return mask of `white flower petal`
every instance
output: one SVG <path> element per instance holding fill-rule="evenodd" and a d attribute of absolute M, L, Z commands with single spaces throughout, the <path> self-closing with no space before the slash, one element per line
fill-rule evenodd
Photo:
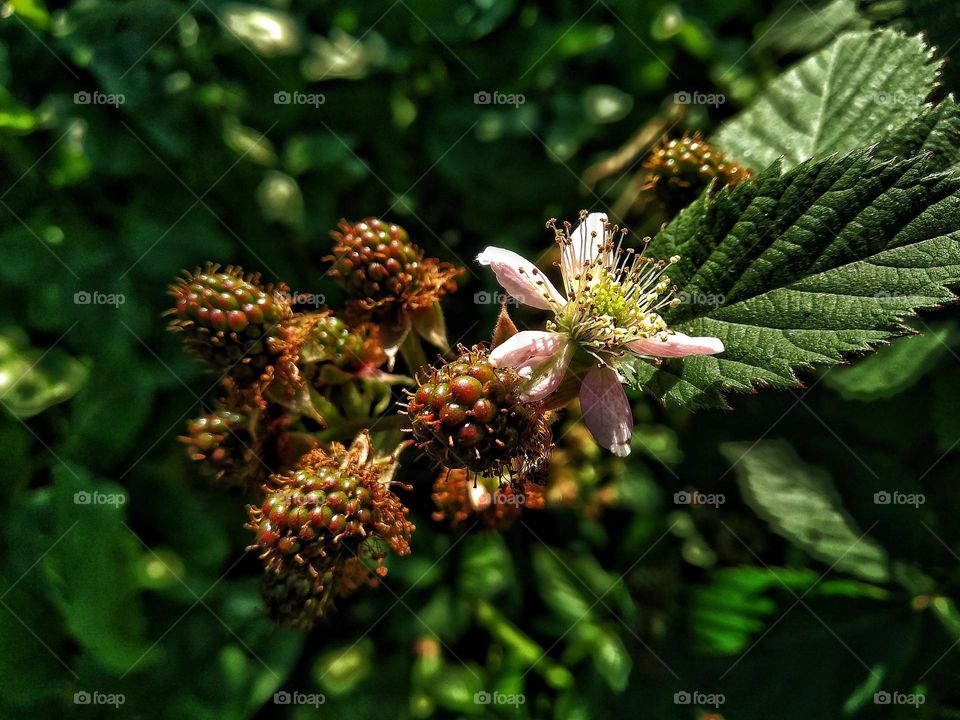
<path fill-rule="evenodd" d="M 548 357 L 558 352 L 567 341 L 566 336 L 558 333 L 542 331 L 522 331 L 515 334 L 499 345 L 490 352 L 489 359 L 490 363 L 496 367 L 517 367 L 525 364 L 533 358 Z"/>
<path fill-rule="evenodd" d="M 581 387 L 580 398 L 584 421 L 598 443 L 620 457 L 624 457 L 630 453 L 630 441 L 633 430 L 633 421 L 632 410 L 625 392 L 614 370 L 608 367 L 593 367 L 588 373 Z"/>
<path fill-rule="evenodd" d="M 525 389 L 523 394 L 525 399 L 529 401 L 536 401 L 544 399 L 556 391 L 564 379 L 575 349 L 574 343 L 566 341 L 560 350 L 545 361 L 539 359 L 530 361 L 532 371 L 529 385 Z M 526 368 L 521 368 L 519 372 L 523 373 Z"/>
<path fill-rule="evenodd" d="M 574 276 L 580 273 L 583 267 L 593 261 L 597 256 L 605 241 L 607 218 L 606 212 L 591 213 L 575 228 L 570 233 L 571 244 L 564 248 L 566 259 L 565 264 Z"/>
<path fill-rule="evenodd" d="M 494 247 L 488 247 L 476 257 L 479 264 L 490 266 L 503 288 L 519 302 L 540 309 L 550 309 L 554 305 L 563 306 L 567 301 L 546 276 L 535 266 L 513 251 Z"/>
<path fill-rule="evenodd" d="M 681 357 L 695 355 L 709 355 L 724 352 L 724 344 L 719 338 L 711 337 L 693 337 L 680 333 L 672 333 L 664 340 L 653 338 L 639 340 L 627 343 L 626 347 L 632 352 L 641 355 L 656 357 Z"/>

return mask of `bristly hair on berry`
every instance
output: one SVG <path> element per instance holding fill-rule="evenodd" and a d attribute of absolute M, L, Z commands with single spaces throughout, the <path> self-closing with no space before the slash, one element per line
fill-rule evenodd
<path fill-rule="evenodd" d="M 165 313 L 173 316 L 169 329 L 183 334 L 187 347 L 193 351 L 213 370 L 235 379 L 239 383 L 264 388 L 275 376 L 296 377 L 297 341 L 288 326 L 292 313 L 285 285 L 261 285 L 259 274 L 245 274 L 240 267 L 228 266 L 221 273 L 219 264 L 210 263 L 205 268 L 187 272 L 169 288 L 169 294 L 176 299 L 175 306 Z"/>
<path fill-rule="evenodd" d="M 329 451 L 317 449 L 301 458 L 299 466 L 291 472 L 273 476 L 264 488 L 265 496 L 261 505 L 248 507 L 250 519 L 247 527 L 256 533 L 256 542 L 248 548 L 259 551 L 267 572 L 282 576 L 295 575 L 311 578 L 315 593 L 322 594 L 332 578 L 342 577 L 345 563 L 359 559 L 372 562 L 378 575 L 387 574 L 383 562 L 389 549 L 399 555 L 410 554 L 410 536 L 416 527 L 406 518 L 408 511 L 392 489 L 398 454 L 404 445 L 387 458 L 375 458 L 368 433 L 363 431 L 349 449 L 334 443 Z"/>
<path fill-rule="evenodd" d="M 653 191 L 670 213 L 674 214 L 692 203 L 715 178 L 720 187 L 733 187 L 742 181 L 754 177 L 752 170 L 738 163 L 707 143 L 697 131 L 692 135 L 687 134 L 675 139 L 664 138 L 651 152 L 642 167 L 650 173 L 644 189 Z"/>
<path fill-rule="evenodd" d="M 519 389 L 524 380 L 511 368 L 495 368 L 488 360 L 489 350 L 482 344 L 468 349 L 462 345 L 457 348 L 460 355 L 451 362 L 420 371 L 417 391 L 409 391 L 405 411 L 410 420 L 412 433 L 421 451 L 441 466 L 464 469 L 476 474 L 506 478 L 517 484 L 536 478 L 552 446 L 552 435 L 547 417 L 540 404 L 522 401 Z"/>
<path fill-rule="evenodd" d="M 331 233 L 335 242 L 331 253 L 323 259 L 333 264 L 330 274 L 349 294 L 348 310 L 358 318 L 377 320 L 393 314 L 415 312 L 428 309 L 444 295 L 456 290 L 455 278 L 461 271 L 452 265 L 434 258 L 426 258 L 423 250 L 409 239 L 408 232 L 398 225 L 375 218 L 368 218 L 357 223 L 340 220 L 339 230 Z"/>

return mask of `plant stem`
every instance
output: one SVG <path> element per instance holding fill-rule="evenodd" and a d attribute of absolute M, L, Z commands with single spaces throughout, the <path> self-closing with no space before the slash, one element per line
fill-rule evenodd
<path fill-rule="evenodd" d="M 550 686 L 559 689 L 570 687 L 573 683 L 573 676 L 566 668 L 552 661 L 542 647 L 506 618 L 493 606 L 483 600 L 479 600 L 476 612 L 479 623 L 489 631 L 493 637 L 517 653 L 518 657 L 538 671 Z"/>
<path fill-rule="evenodd" d="M 418 370 L 429 365 L 421 340 L 418 334 L 411 329 L 402 342 L 400 348 L 400 352 L 409 370 L 411 375 L 415 376 Z"/>

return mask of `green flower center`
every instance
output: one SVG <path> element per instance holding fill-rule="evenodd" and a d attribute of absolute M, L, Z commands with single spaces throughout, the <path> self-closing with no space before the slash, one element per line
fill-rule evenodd
<path fill-rule="evenodd" d="M 600 282 L 588 288 L 586 293 L 587 299 L 597 314 L 608 316 L 614 320 L 616 325 L 621 326 L 628 325 L 638 312 L 635 303 L 632 307 L 627 298 L 622 284 L 610 277 L 606 277 Z"/>

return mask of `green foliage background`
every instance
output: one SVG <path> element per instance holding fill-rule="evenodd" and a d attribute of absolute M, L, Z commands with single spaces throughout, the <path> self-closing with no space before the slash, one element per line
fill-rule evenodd
<path fill-rule="evenodd" d="M 398 221 L 433 255 L 468 267 L 462 289 L 446 306 L 451 339 L 484 340 L 497 308 L 474 303 L 474 294 L 495 287 L 471 260 L 488 243 L 538 257 L 549 239 L 542 220 L 611 204 L 628 182 L 628 173 L 589 188 L 580 177 L 683 92 L 721 93 L 724 104 L 692 106 L 677 127 L 709 131 L 756 96 L 783 68 L 847 30 L 883 25 L 928 32 L 947 51 L 959 25 L 952 3 L 831 3 L 813 8 L 757 2 L 557 2 L 310 2 L 256 6 L 242 3 L 86 0 L 55 6 L 12 0 L 0 25 L 0 402 L 3 522 L 0 532 L 0 717 L 318 717 L 707 717 L 708 710 L 728 718 L 959 717 L 958 526 L 958 331 L 953 309 L 926 312 L 912 322 L 923 335 L 899 339 L 855 367 L 804 374 L 805 386 L 733 398 L 735 412 L 668 410 L 636 394 L 637 436 L 628 462 L 593 455 L 568 469 L 581 493 L 571 508 L 530 514 L 504 535 L 454 533 L 430 519 L 432 473 L 407 461 L 416 531 L 412 557 L 393 561 L 383 587 L 359 594 L 308 636 L 275 628 L 262 616 L 255 556 L 245 555 L 244 498 L 207 487 L 175 439 L 186 419 L 200 413 L 214 382 L 164 329 L 165 286 L 178 271 L 213 259 L 339 302 L 321 262 L 337 219 L 379 215 Z M 321 709 L 273 703 L 277 690 L 326 695 Z M 720 508 L 677 505 L 674 493 L 691 490 L 725 496 Z M 76 705 L 75 692 L 123 693 L 119 709 Z M 926 694 L 921 707 L 875 705 L 877 691 Z M 677 692 L 723 693 L 719 709 L 674 703 Z M 475 692 L 524 693 L 520 707 L 477 705 Z M 875 492 L 924 493 L 923 506 L 875 504 Z M 518 106 L 474 104 L 479 91 L 524 94 Z M 323 104 L 277 104 L 275 93 L 323 93 Z M 81 292 L 124 295 L 121 306 L 76 303 Z M 123 494 L 123 506 L 76 503 L 83 493 Z M 78 102 L 76 92 L 124 97 L 118 106 Z M 652 207 L 638 229 L 653 233 L 665 219 Z M 949 61 L 940 95 L 960 89 Z M 596 497 L 614 498 L 598 516 Z"/>

